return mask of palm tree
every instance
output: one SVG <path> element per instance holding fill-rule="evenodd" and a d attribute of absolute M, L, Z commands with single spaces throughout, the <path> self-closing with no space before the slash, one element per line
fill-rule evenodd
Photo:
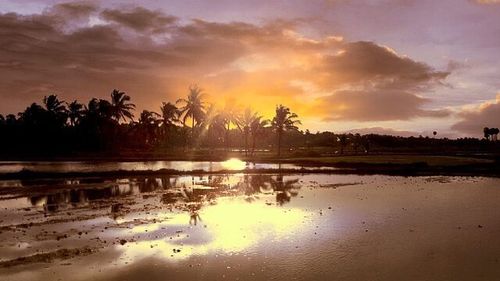
<path fill-rule="evenodd" d="M 214 122 L 216 117 L 218 116 L 219 112 L 216 111 L 216 108 L 214 104 L 209 104 L 207 108 L 206 106 L 205 112 L 201 121 L 199 125 L 203 130 L 209 130 L 211 126 L 212 126 Z"/>
<path fill-rule="evenodd" d="M 252 155 L 253 157 L 256 144 L 256 140 L 258 136 L 262 135 L 264 131 L 269 123 L 269 120 L 262 120 L 262 116 L 257 116 L 253 121 L 250 126 L 250 132 L 252 140 L 251 157 Z"/>
<path fill-rule="evenodd" d="M 152 111 L 143 110 L 140 116 L 138 123 L 140 131 L 143 136 L 143 140 L 147 145 L 151 145 L 155 143 L 157 139 L 157 132 L 161 122 L 160 118 L 160 114 Z"/>
<path fill-rule="evenodd" d="M 162 124 L 165 126 L 171 126 L 175 124 L 175 123 L 179 121 L 179 117 L 180 113 L 179 109 L 173 104 L 169 102 L 167 103 L 163 102 L 161 107 L 160 110 L 161 110 Z"/>
<path fill-rule="evenodd" d="M 228 150 L 229 148 L 229 133 L 231 128 L 231 124 L 237 125 L 238 123 L 238 111 L 233 102 L 226 101 L 226 103 L 224 109 L 219 113 L 220 121 L 222 121 L 224 129 L 225 129 L 225 138 L 224 136 L 225 149 Z"/>
<path fill-rule="evenodd" d="M 122 92 L 116 89 L 115 88 L 111 94 L 111 114 L 112 118 L 119 122 L 122 118 L 125 122 L 127 119 L 132 120 L 134 116 L 132 112 L 135 108 L 135 104 L 130 103 L 131 97 Z"/>
<path fill-rule="evenodd" d="M 57 97 L 57 95 L 50 95 L 44 97 L 43 102 L 45 106 L 46 110 L 54 114 L 58 114 L 62 113 L 66 111 L 66 107 L 65 106 L 64 101 L 59 101 Z"/>
<path fill-rule="evenodd" d="M 165 141 L 168 141 L 169 135 L 172 129 L 175 125 L 175 123 L 179 122 L 180 111 L 179 110 L 175 105 L 169 102 L 167 103 L 163 102 L 161 108 L 160 107 L 161 113 L 161 122 L 162 132 L 164 135 Z"/>
<path fill-rule="evenodd" d="M 67 104 L 69 120 L 71 126 L 75 126 L 81 119 L 84 113 L 84 108 L 83 104 L 78 103 L 78 101 L 76 100 L 72 102 L 68 104 Z"/>
<path fill-rule="evenodd" d="M 215 105 L 210 104 L 205 113 L 203 120 L 200 125 L 207 134 L 207 138 L 209 146 L 215 146 L 217 142 L 225 132 L 225 126 L 224 122 L 223 117 L 220 112 L 216 110 Z"/>
<path fill-rule="evenodd" d="M 250 132 L 251 126 L 255 119 L 260 118 L 262 118 L 256 114 L 258 113 L 256 112 L 252 112 L 251 108 L 246 108 L 242 116 L 237 116 L 237 120 L 236 124 L 239 130 L 244 134 L 245 152 L 245 156 L 249 155 L 248 154 L 248 136 Z"/>
<path fill-rule="evenodd" d="M 301 122 L 295 118 L 298 118 L 297 114 L 291 112 L 289 108 L 282 105 L 276 106 L 276 114 L 272 121 L 272 126 L 277 134 L 278 140 L 278 158 L 281 154 L 281 150 L 282 136 L 285 131 L 296 130 L 299 128 L 295 124 L 301 124 Z"/>
<path fill-rule="evenodd" d="M 89 101 L 88 105 L 84 110 L 84 115 L 86 119 L 90 119 L 95 120 L 99 119 L 101 121 L 110 121 L 114 118 L 113 115 L 113 108 L 112 104 L 108 101 L 106 100 L 93 98 Z"/>
<path fill-rule="evenodd" d="M 92 98 L 88 103 L 88 104 L 83 111 L 83 115 L 79 123 L 79 132 L 83 134 L 84 138 L 83 143 L 89 147 L 101 149 L 105 147 L 111 147 L 111 145 L 117 137 L 116 130 L 116 120 L 113 119 L 113 108 L 110 102 L 102 99 Z"/>
<path fill-rule="evenodd" d="M 205 103 L 203 102 L 204 94 L 201 88 L 195 85 L 189 88 L 189 93 L 187 99 L 178 99 L 176 103 L 180 103 L 184 105 L 180 109 L 180 117 L 182 117 L 182 121 L 184 125 L 185 125 L 188 118 L 192 119 L 191 120 L 191 135 L 194 136 L 195 124 L 199 124 L 202 121 L 205 114 Z"/>
<path fill-rule="evenodd" d="M 259 116 L 257 112 L 252 112 L 251 108 L 247 108 L 243 115 L 239 116 L 237 120 L 237 125 L 240 131 L 244 134 L 245 150 L 245 154 L 247 157 L 248 149 L 248 138 L 251 134 L 252 142 L 252 148 L 251 155 L 253 155 L 254 150 L 257 136 L 261 134 L 268 123 L 268 120 L 262 120 L 262 116 Z"/>
<path fill-rule="evenodd" d="M 45 116 L 49 119 L 45 120 L 51 125 L 61 128 L 66 124 L 67 118 L 67 110 L 64 101 L 60 101 L 56 95 L 50 95 L 44 97 L 43 102 L 48 114 Z"/>

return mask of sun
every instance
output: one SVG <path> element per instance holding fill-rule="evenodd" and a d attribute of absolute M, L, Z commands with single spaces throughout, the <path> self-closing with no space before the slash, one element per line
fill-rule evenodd
<path fill-rule="evenodd" d="M 247 164 L 247 163 L 237 158 L 231 158 L 227 160 L 221 163 L 221 164 L 224 169 L 231 170 L 244 170 Z"/>

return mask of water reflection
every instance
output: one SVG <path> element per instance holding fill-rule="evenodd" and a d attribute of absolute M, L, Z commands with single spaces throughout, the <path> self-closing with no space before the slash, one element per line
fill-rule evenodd
<path fill-rule="evenodd" d="M 292 178 L 280 175 L 255 174 L 257 175 L 218 175 L 196 176 L 180 176 L 150 177 L 123 179 L 111 181 L 102 181 L 98 183 L 91 183 L 79 181 L 53 183 L 57 185 L 64 185 L 64 188 L 54 188 L 41 195 L 34 195 L 29 197 L 29 202 L 34 206 L 44 207 L 47 212 L 54 212 L 73 207 L 79 207 L 106 200 L 144 193 L 152 193 L 152 197 L 157 196 L 160 204 L 181 204 L 192 216 L 191 224 L 196 224 L 199 220 L 198 212 L 201 207 L 200 203 L 212 201 L 220 197 L 244 195 L 247 202 L 252 202 L 255 194 L 274 194 L 276 203 L 282 205 L 290 201 L 292 197 L 297 196 L 300 186 L 297 178 Z M 118 212 L 117 209 L 111 212 Z"/>
<path fill-rule="evenodd" d="M 235 158 L 231 158 L 223 162 L 221 162 L 221 166 L 226 169 L 229 170 L 242 170 L 246 168 L 249 164 L 249 162 L 245 162 L 239 159 Z"/>
<path fill-rule="evenodd" d="M 88 161 L 90 162 L 80 161 L 54 161 L 22 162 L 24 161 L 12 162 L 0 161 L 0 173 L 14 173 L 26 170 L 37 172 L 51 172 L 58 173 L 81 172 L 87 173 L 92 172 L 134 171 L 156 171 L 163 170 L 192 171 L 201 170 L 215 172 L 213 171 L 230 170 L 235 171 L 249 169 L 307 169 L 307 167 L 293 164 L 284 164 L 262 163 L 247 162 L 234 158 L 224 161 L 144 161 L 122 162 Z"/>
<path fill-rule="evenodd" d="M 202 210 L 193 209 L 189 215 L 189 227 L 186 227 L 185 214 L 175 214 L 168 219 L 160 223 L 135 226 L 131 229 L 123 230 L 118 234 L 122 237 L 133 237 L 134 243 L 129 244 L 125 247 L 118 247 L 123 253 L 122 258 L 135 260 L 149 256 L 161 257 L 171 260 L 185 259 L 194 255 L 203 255 L 220 252 L 234 254 L 258 245 L 264 246 L 281 241 L 304 226 L 304 218 L 310 214 L 306 211 L 298 208 L 283 209 L 274 205 L 258 204 L 248 204 L 242 197 L 220 197 L 217 203 L 205 206 Z"/>

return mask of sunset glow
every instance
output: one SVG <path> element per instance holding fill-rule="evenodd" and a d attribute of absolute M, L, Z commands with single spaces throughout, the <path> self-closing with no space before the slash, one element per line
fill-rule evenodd
<path fill-rule="evenodd" d="M 30 5 L 19 5 L 17 1 L 7 0 L 2 3 L 0 19 L 4 46 L 0 51 L 1 114 L 22 111 L 26 101 L 36 101 L 51 93 L 79 100 L 105 96 L 111 89 L 118 87 L 134 97 L 138 109 L 158 110 L 158 104 L 184 96 L 189 85 L 198 84 L 207 95 L 207 101 L 222 107 L 227 103 L 243 108 L 250 106 L 269 119 L 276 105 L 285 103 L 303 118 L 303 127 L 312 130 L 351 131 L 400 134 L 428 135 L 437 128 L 443 136 L 478 135 L 477 126 L 492 126 L 490 118 L 500 118 L 500 106 L 496 98 L 500 88 L 494 73 L 498 71 L 498 33 L 500 6 L 497 1 L 370 1 L 366 4 L 354 1 L 292 1 L 280 4 L 263 1 L 209 1 L 172 2 L 144 1 L 68 2 L 62 1 L 32 0 Z M 447 17 L 441 17 L 439 11 L 446 11 Z"/>
<path fill-rule="evenodd" d="M 360 280 L 457 281 L 498 280 L 500 176 L 500 0 L 8 0 L 0 0 L 0 250 L 0 280 L 47 280 L 112 281 L 202 280 Z"/>

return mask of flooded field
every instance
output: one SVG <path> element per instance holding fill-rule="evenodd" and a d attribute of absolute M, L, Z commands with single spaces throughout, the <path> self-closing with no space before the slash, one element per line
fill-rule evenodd
<path fill-rule="evenodd" d="M 27 161 L 0 161 L 0 174 L 11 173 L 16 173 L 25 170 L 36 172 L 68 173 L 73 172 L 81 173 L 127 171 L 156 171 L 163 170 L 188 171 L 193 171 L 198 170 L 208 172 L 215 172 L 223 170 L 237 171 L 240 170 L 266 169 L 307 169 L 307 167 L 293 164 L 283 164 L 263 163 L 245 162 L 235 158 L 224 161 L 131 161 L 127 162 L 105 161 L 37 161 L 33 162 Z M 326 167 L 313 167 L 316 168 L 333 169 Z"/>
<path fill-rule="evenodd" d="M 202 176 L 176 176 L 145 178 L 102 179 L 97 178 L 24 181 L 13 180 L 0 182 L 0 280 L 310 280 L 496 280 L 500 274 L 500 179 L 473 177 L 408 177 L 306 174 L 277 175 L 271 174 L 234 174 Z"/>

